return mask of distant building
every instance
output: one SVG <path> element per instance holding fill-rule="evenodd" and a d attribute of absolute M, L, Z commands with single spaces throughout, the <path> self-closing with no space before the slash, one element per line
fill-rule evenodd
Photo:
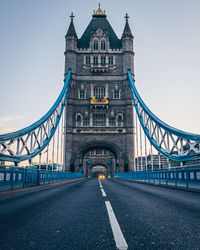
<path fill-rule="evenodd" d="M 134 75 L 134 65 L 133 36 L 128 21 L 128 15 L 125 16 L 126 20 L 124 29 L 121 40 L 118 38 L 107 19 L 105 12 L 99 6 L 98 10 L 94 12 L 92 19 L 81 37 L 77 37 L 73 21 L 73 13 L 71 16 L 71 21 L 66 35 L 65 66 L 65 77 L 69 68 L 72 70 L 72 74 L 71 83 L 68 95 L 65 116 L 65 143 L 64 162 L 65 170 L 74 172 L 84 171 L 85 175 L 88 175 L 93 167 L 98 166 L 103 166 L 107 168 L 109 174 L 113 174 L 116 170 L 120 172 L 135 170 L 134 161 L 134 144 L 133 121 L 133 108 L 132 101 L 127 74 L 128 68 Z M 104 152 L 107 152 L 105 156 Z"/>
<path fill-rule="evenodd" d="M 148 169 L 148 170 L 152 169 L 167 168 L 168 168 L 168 162 L 167 158 L 160 154 L 152 154 L 154 155 L 149 155 L 141 157 L 138 157 L 134 160 L 136 160 L 135 166 L 136 165 L 137 170 L 144 170 Z"/>

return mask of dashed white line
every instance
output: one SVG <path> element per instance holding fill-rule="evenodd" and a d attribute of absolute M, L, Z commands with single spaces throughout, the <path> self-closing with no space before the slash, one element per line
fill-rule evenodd
<path fill-rule="evenodd" d="M 105 203 L 107 210 L 111 226 L 112 232 L 113 232 L 114 238 L 116 245 L 117 249 L 122 250 L 127 250 L 128 248 L 127 242 L 126 241 L 124 237 L 119 224 L 117 220 L 111 205 L 109 201 L 105 201 Z M 98 179 L 99 184 L 102 194 L 103 197 L 105 197 L 107 196 L 103 188 L 100 180 Z"/>
<path fill-rule="evenodd" d="M 100 180 L 98 178 L 100 188 L 103 188 Z"/>
<path fill-rule="evenodd" d="M 106 197 L 106 194 L 103 188 L 101 188 L 102 196 L 105 197 Z"/>
<path fill-rule="evenodd" d="M 112 230 L 116 244 L 116 247 L 120 250 L 127 250 L 128 248 L 127 242 L 126 241 L 124 237 L 119 224 L 117 220 L 111 205 L 109 201 L 105 201 L 105 203 L 109 217 L 110 222 Z"/>

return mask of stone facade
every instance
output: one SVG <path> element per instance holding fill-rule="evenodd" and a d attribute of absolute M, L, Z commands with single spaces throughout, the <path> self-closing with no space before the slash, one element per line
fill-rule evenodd
<path fill-rule="evenodd" d="M 134 67 L 133 36 L 130 29 L 127 16 L 124 30 L 121 39 L 118 39 L 107 19 L 105 13 L 99 8 L 94 14 L 90 23 L 80 39 L 78 39 L 73 22 L 73 14 L 71 17 L 71 22 L 66 36 L 65 65 L 65 77 L 69 68 L 72 70 L 71 82 L 66 105 L 65 118 L 65 142 L 64 163 L 66 171 L 84 171 L 85 175 L 90 175 L 93 167 L 98 166 L 106 166 L 108 175 L 112 175 L 117 171 L 121 172 L 134 170 L 134 142 L 133 119 L 133 106 L 127 75 L 128 68 L 134 75 Z"/>

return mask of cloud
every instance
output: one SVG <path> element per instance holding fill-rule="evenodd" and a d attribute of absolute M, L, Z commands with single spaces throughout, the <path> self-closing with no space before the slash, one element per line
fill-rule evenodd
<path fill-rule="evenodd" d="M 18 121 L 23 119 L 25 117 L 21 115 L 16 115 L 18 116 L 10 116 L 4 117 L 0 117 L 0 134 L 8 133 L 14 131 L 18 129 L 15 127 L 13 127 L 13 123 L 14 123 Z"/>

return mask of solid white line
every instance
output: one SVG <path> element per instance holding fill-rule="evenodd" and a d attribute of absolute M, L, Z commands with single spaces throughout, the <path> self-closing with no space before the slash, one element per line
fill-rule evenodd
<path fill-rule="evenodd" d="M 120 250 L 127 250 L 128 248 L 127 242 L 126 241 L 124 237 L 119 224 L 117 220 L 111 205 L 109 201 L 105 201 L 105 203 L 109 217 L 110 222 L 112 230 L 116 244 L 116 247 Z"/>
<path fill-rule="evenodd" d="M 106 197 L 106 193 L 105 193 L 104 189 L 101 188 L 102 196 L 105 197 Z"/>

